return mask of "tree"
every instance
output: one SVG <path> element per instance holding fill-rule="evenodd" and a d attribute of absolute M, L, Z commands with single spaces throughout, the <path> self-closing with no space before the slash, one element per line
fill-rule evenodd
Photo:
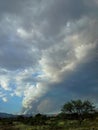
<path fill-rule="evenodd" d="M 45 115 L 43 115 L 39 113 L 35 115 L 34 119 L 36 123 L 36 124 L 40 125 L 45 124 L 46 120 L 47 120 L 47 116 Z"/>
<path fill-rule="evenodd" d="M 64 105 L 62 109 L 62 112 L 65 113 L 67 113 L 72 114 L 73 112 L 73 106 L 72 102 L 69 102 L 65 104 Z"/>
<path fill-rule="evenodd" d="M 75 115 L 76 114 L 81 125 L 82 120 L 83 122 L 84 116 L 84 115 L 91 114 L 95 112 L 95 107 L 90 101 L 86 100 L 87 101 L 76 100 L 72 100 L 69 102 L 65 103 L 61 110 L 62 112 L 62 113 L 66 114 Z"/>

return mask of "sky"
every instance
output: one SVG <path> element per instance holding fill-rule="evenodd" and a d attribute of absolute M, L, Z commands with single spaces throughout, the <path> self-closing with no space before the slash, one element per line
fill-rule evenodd
<path fill-rule="evenodd" d="M 80 99 L 85 100 L 89 100 L 93 102 L 98 105 L 98 0 L 0 0 L 0 112 L 3 112 L 15 114 L 31 114 L 40 113 L 44 114 L 49 113 L 55 113 L 60 112 L 62 105 L 68 101 L 73 100 Z"/>

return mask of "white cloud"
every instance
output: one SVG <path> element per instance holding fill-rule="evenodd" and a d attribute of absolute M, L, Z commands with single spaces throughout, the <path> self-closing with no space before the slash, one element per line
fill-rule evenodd
<path fill-rule="evenodd" d="M 80 60 L 86 57 L 86 55 L 96 47 L 96 44 L 89 44 L 85 45 L 82 45 L 78 47 L 75 48 L 76 58 Z"/>
<path fill-rule="evenodd" d="M 5 0 L 1 2 L 0 7 L 0 39 L 1 37 L 0 44 L 0 86 L 4 92 L 0 94 L 4 102 L 7 102 L 6 93 L 10 93 L 7 95 L 14 96 L 23 97 L 22 104 L 26 111 L 31 110 L 33 106 L 37 103 L 39 112 L 46 110 L 45 105 L 52 104 L 50 100 L 46 100 L 42 99 L 45 95 L 49 95 L 52 90 L 58 83 L 62 90 L 62 84 L 68 81 L 69 74 L 73 74 L 77 72 L 77 68 L 78 68 L 86 63 L 90 62 L 97 55 L 98 37 L 98 18 L 96 17 L 96 13 L 98 10 L 97 4 L 95 5 L 94 1 L 97 2 L 96 0 L 92 1 L 88 2 L 88 0 L 84 1 L 85 0 L 57 0 L 55 3 L 55 0 L 49 0 L 51 1 L 45 0 L 41 1 L 37 0 L 27 0 L 29 1 L 24 0 L 24 3 L 22 0 L 18 1 L 9 0 L 9 2 L 5 2 Z M 52 106 L 48 109 L 52 110 Z M 64 90 L 68 88 L 67 85 Z"/>
<path fill-rule="evenodd" d="M 24 29 L 20 28 L 18 28 L 17 31 L 17 33 L 21 38 L 26 39 L 31 35 L 27 33 Z"/>
<path fill-rule="evenodd" d="M 9 100 L 5 97 L 4 97 L 1 99 L 5 102 L 7 102 Z"/>
<path fill-rule="evenodd" d="M 27 88 L 24 92 L 23 106 L 24 108 L 31 109 L 33 107 L 33 103 L 38 101 L 40 97 L 41 98 L 45 93 L 46 95 L 46 93 L 48 90 L 47 85 L 46 87 L 45 83 L 39 83 L 35 86 L 30 86 L 29 84 Z"/>
<path fill-rule="evenodd" d="M 10 90 L 10 88 L 8 86 L 9 81 L 4 81 L 4 80 L 3 78 L 0 82 L 1 87 L 5 90 Z M 6 78 L 5 77 L 5 79 L 6 79 Z"/>

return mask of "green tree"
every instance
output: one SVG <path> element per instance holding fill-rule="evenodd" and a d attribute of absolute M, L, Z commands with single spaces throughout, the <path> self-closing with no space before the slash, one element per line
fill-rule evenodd
<path fill-rule="evenodd" d="M 72 114 L 74 110 L 72 102 L 67 102 L 69 103 L 64 104 L 63 108 L 61 109 L 62 113 L 67 113 L 65 114 L 69 113 L 67 114 Z"/>
<path fill-rule="evenodd" d="M 72 100 L 69 102 L 65 103 L 61 110 L 63 112 L 61 113 L 73 115 L 76 114 L 78 117 L 78 119 L 81 125 L 82 120 L 83 122 L 84 116 L 85 115 L 91 114 L 95 112 L 95 107 L 90 101 L 86 100 L 87 101 L 77 100 Z"/>

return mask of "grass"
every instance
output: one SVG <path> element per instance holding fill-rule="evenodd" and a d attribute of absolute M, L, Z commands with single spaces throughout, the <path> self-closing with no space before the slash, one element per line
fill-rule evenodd
<path fill-rule="evenodd" d="M 1 121 L 0 124 L 0 130 L 98 130 L 98 119 L 94 120 L 84 120 L 80 126 L 79 123 L 79 122 L 75 120 L 65 120 L 67 121 L 62 120 L 50 121 L 50 123 L 45 125 L 27 125 L 20 122 L 14 122 L 11 124 L 6 124 L 4 125 Z"/>

